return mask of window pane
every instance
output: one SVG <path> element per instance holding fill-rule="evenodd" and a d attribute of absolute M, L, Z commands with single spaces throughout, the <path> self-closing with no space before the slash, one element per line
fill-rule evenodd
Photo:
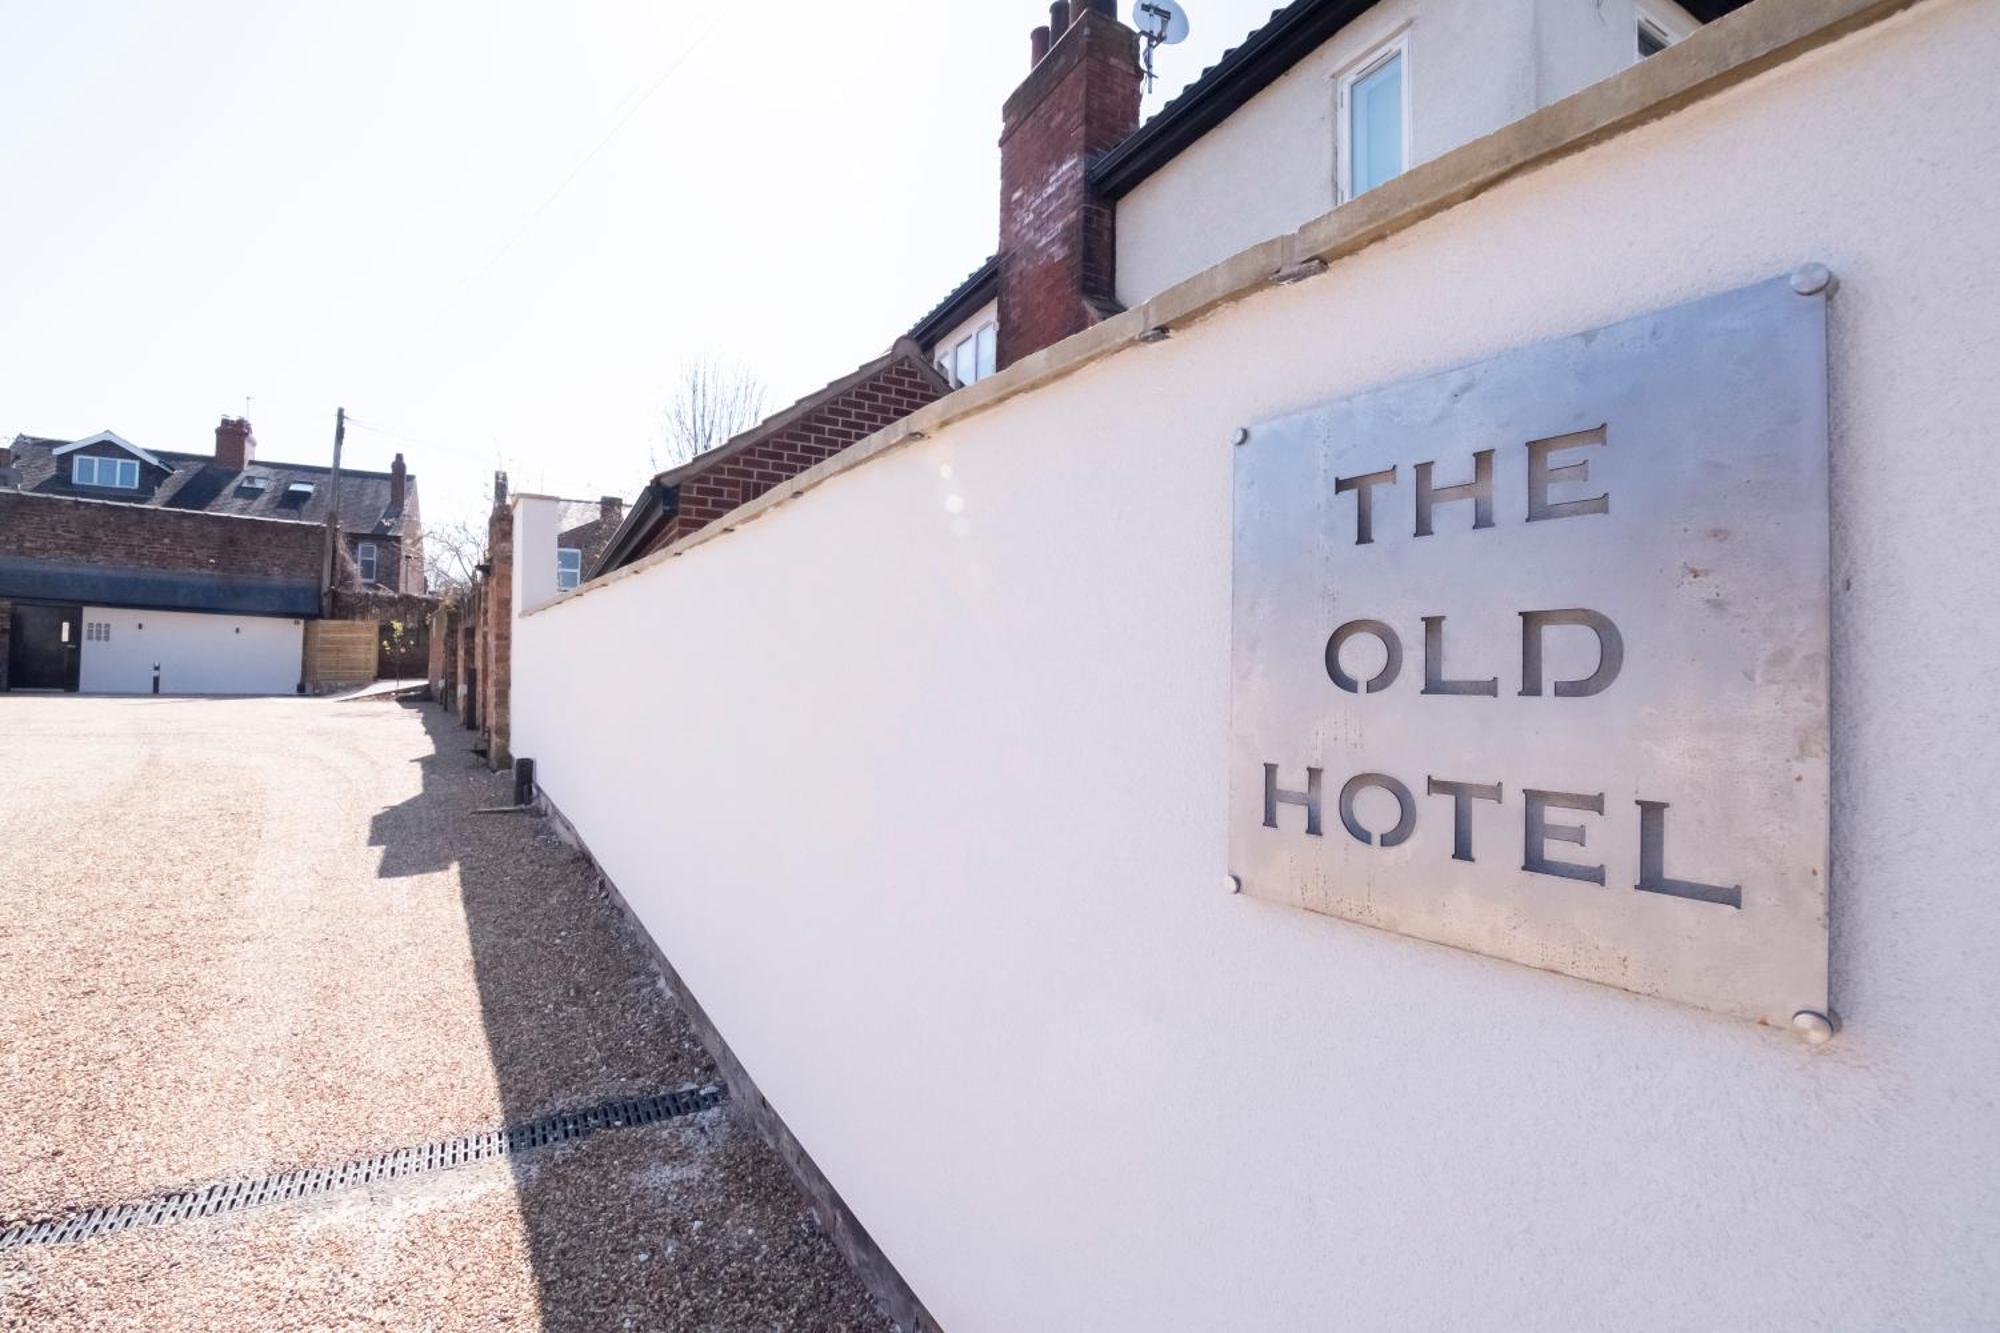
<path fill-rule="evenodd" d="M 954 360 L 953 373 L 956 380 L 961 385 L 973 383 L 977 378 L 976 343 L 974 338 L 969 337 L 959 342 L 954 351 Z"/>
<path fill-rule="evenodd" d="M 996 368 L 997 345 L 997 325 L 989 323 L 979 329 L 977 335 L 977 376 L 982 379 L 993 374 Z"/>
<path fill-rule="evenodd" d="M 117 484 L 122 487 L 129 488 L 136 488 L 138 479 L 138 465 L 135 459 L 118 460 L 118 473 Z"/>
<path fill-rule="evenodd" d="M 1351 93 L 1351 191 L 1358 195 L 1399 175 L 1403 169 L 1401 58 L 1399 53 L 1354 83 Z"/>
<path fill-rule="evenodd" d="M 72 478 L 74 484 L 85 485 L 94 483 L 96 459 L 86 456 L 79 456 L 74 461 Z"/>

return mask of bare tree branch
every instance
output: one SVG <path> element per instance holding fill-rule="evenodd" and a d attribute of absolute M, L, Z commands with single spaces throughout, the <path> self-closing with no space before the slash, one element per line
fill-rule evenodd
<path fill-rule="evenodd" d="M 486 529 L 464 520 L 455 520 L 425 527 L 423 536 L 426 573 L 431 594 L 447 600 L 456 599 L 470 587 L 477 567 L 485 557 Z"/>
<path fill-rule="evenodd" d="M 653 460 L 656 471 L 676 467 L 723 443 L 761 419 L 766 388 L 753 372 L 738 364 L 703 357 L 685 364 L 675 385 L 674 396 L 663 413 L 663 447 Z"/>

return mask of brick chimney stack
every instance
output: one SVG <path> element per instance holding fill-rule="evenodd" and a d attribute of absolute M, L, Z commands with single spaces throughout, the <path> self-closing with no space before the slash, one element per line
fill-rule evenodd
<path fill-rule="evenodd" d="M 1046 39 L 1038 27 L 1030 36 L 1034 67 L 1002 108 L 998 365 L 1004 367 L 1085 328 L 1118 309 L 1114 289 L 1114 212 L 1112 204 L 1091 194 L 1085 175 L 1092 160 L 1122 142 L 1138 125 L 1141 92 L 1137 34 L 1115 18 L 1113 0 L 1055 0 Z"/>
<path fill-rule="evenodd" d="M 621 496 L 612 495 L 600 497 L 600 521 L 618 522 L 622 520 L 624 509 L 624 502 Z"/>
<path fill-rule="evenodd" d="M 400 514 L 404 508 L 407 478 L 406 467 L 402 454 L 398 452 L 394 457 L 391 469 L 390 495 L 388 511 L 393 514 Z"/>
<path fill-rule="evenodd" d="M 218 467 L 234 472 L 241 472 L 254 457 L 255 441 L 251 425 L 247 419 L 224 416 L 216 429 L 215 436 L 216 443 L 214 461 Z"/>

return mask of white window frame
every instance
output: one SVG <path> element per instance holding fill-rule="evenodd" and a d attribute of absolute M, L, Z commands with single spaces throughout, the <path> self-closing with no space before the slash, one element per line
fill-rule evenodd
<path fill-rule="evenodd" d="M 1336 203 L 1345 203 L 1356 197 L 1353 182 L 1351 90 L 1356 83 L 1375 72 L 1393 58 L 1400 59 L 1402 165 L 1398 175 L 1407 173 L 1412 167 L 1412 71 L 1408 47 L 1409 29 L 1405 27 L 1370 49 L 1336 76 Z"/>
<path fill-rule="evenodd" d="M 1684 23 L 1673 20 L 1665 11 L 1642 0 L 1634 0 L 1633 8 L 1634 20 L 1632 54 L 1635 65 L 1646 58 L 1638 54 L 1638 36 L 1641 29 L 1648 29 L 1669 48 L 1691 36 L 1691 30 Z"/>
<path fill-rule="evenodd" d="M 363 583 L 373 584 L 379 581 L 379 550 L 375 542 L 361 542 L 356 545 L 356 558 Z"/>
<path fill-rule="evenodd" d="M 947 382 L 956 388 L 977 382 L 997 372 L 997 320 L 987 320 L 948 346 L 940 345 L 936 350 L 935 363 Z M 956 369 L 959 352 L 969 350 L 973 371 L 970 379 L 960 379 Z M 993 363 L 991 368 L 982 368 L 980 342 L 982 336 L 986 336 L 993 351 Z"/>
<path fill-rule="evenodd" d="M 987 321 L 974 330 L 973 335 L 975 351 L 974 356 L 977 378 L 984 379 L 997 372 L 997 321 Z"/>
<path fill-rule="evenodd" d="M 582 574 L 582 552 L 580 548 L 571 548 L 559 547 L 557 553 L 556 584 L 558 591 L 568 591 L 580 585 Z M 574 557 L 574 569 L 564 569 L 564 557 Z"/>
<path fill-rule="evenodd" d="M 73 458 L 71 484 L 106 489 L 137 489 L 139 484 L 139 463 L 136 459 L 97 455 L 78 454 Z M 84 474 L 86 462 L 90 465 L 90 479 L 86 480 Z M 108 469 L 113 480 L 101 480 L 102 474 Z"/>

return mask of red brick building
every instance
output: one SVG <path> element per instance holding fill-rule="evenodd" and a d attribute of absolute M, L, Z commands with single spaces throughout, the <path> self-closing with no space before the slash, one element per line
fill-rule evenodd
<path fill-rule="evenodd" d="M 216 429 L 212 454 L 148 450 L 108 431 L 73 441 L 18 435 L 0 454 L 0 687 L 116 692 L 217 693 L 291 692 L 305 684 L 305 623 L 320 617 L 330 597 L 422 593 L 424 585 L 418 488 L 399 455 L 388 473 L 343 468 L 336 483 L 329 468 L 259 459 L 250 423 L 225 416 Z M 335 516 L 340 546 L 328 557 L 328 516 Z"/>
<path fill-rule="evenodd" d="M 655 476 L 588 571 L 591 575 L 622 566 L 668 546 L 750 500 L 945 394 L 952 387 L 914 341 L 902 338 L 888 353 L 795 403 L 696 459 Z"/>
<path fill-rule="evenodd" d="M 1089 178 L 1091 165 L 1125 141 L 1138 127 L 1141 89 L 1137 34 L 1116 19 L 1112 0 L 1079 0 L 1051 8 L 1051 27 L 1035 30 L 1030 74 L 1008 99 L 1002 111 L 999 250 L 884 354 L 704 455 L 655 477 L 589 574 L 594 577 L 664 549 L 741 505 L 962 385 L 974 382 L 1120 311 L 1113 292 L 1114 212 Z"/>

